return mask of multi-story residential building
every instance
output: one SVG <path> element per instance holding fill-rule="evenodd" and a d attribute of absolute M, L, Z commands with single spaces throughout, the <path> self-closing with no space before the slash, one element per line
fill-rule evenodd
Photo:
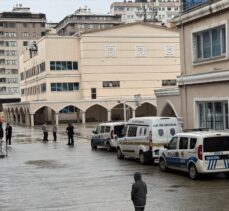
<path fill-rule="evenodd" d="M 75 11 L 75 13 L 67 16 L 55 26 L 58 35 L 63 36 L 70 36 L 76 33 L 85 31 L 98 29 L 109 28 L 120 24 L 121 22 L 121 17 L 118 15 L 98 14 L 96 14 L 92 13 L 90 9 L 86 7 L 82 8 L 80 8 Z"/>
<path fill-rule="evenodd" d="M 24 124 L 38 124 L 42 121 L 54 121 L 58 124 L 59 121 L 68 120 L 82 122 L 120 120 L 124 118 L 124 110 L 127 110 L 126 117 L 137 116 L 155 116 L 157 108 L 154 93 L 154 89 L 165 87 L 172 87 L 176 86 L 176 77 L 180 72 L 180 64 L 179 35 L 177 31 L 149 24 L 136 23 L 117 26 L 112 28 L 82 33 L 77 36 L 47 36 L 38 42 L 38 51 L 32 49 L 23 54 L 20 61 L 21 67 L 20 71 L 21 77 L 21 82 L 22 102 L 13 104 L 4 104 L 4 110 L 6 119 Z M 141 94 L 141 105 L 136 105 L 134 96 Z"/>
<path fill-rule="evenodd" d="M 45 35 L 46 27 L 45 29 L 46 17 L 44 14 L 39 14 L 31 13 L 29 8 L 22 7 L 22 5 L 16 5 L 11 12 L 4 12 L 0 13 L 0 106 L 2 102 L 3 103 L 15 101 L 20 101 L 19 75 L 18 71 L 19 67 L 19 63 L 18 59 L 23 50 L 28 46 L 30 42 L 40 39 L 41 37 Z M 0 110 L 1 112 L 1 105 Z"/>
<path fill-rule="evenodd" d="M 135 0 L 128 1 L 124 0 L 124 2 L 115 2 L 111 4 L 110 9 L 110 10 L 112 14 L 121 15 L 122 19 L 122 22 L 128 23 L 133 22 L 139 21 L 152 22 L 159 22 L 166 23 L 170 20 L 179 15 L 180 9 L 180 0 Z"/>
<path fill-rule="evenodd" d="M 181 43 L 181 75 L 177 78 L 179 89 L 167 90 L 158 90 L 156 94 L 158 98 L 158 115 L 168 115 L 168 110 L 171 110 L 170 114 L 179 116 L 183 118 L 184 129 L 201 128 L 207 128 L 220 130 L 223 129 L 229 129 L 229 94 L 228 90 L 229 86 L 229 39 L 228 35 L 229 29 L 229 0 L 208 1 L 204 0 L 194 1 L 185 0 L 182 15 L 176 20 L 177 24 L 180 29 Z"/>
<path fill-rule="evenodd" d="M 172 20 L 176 17 L 180 15 L 179 14 L 181 10 L 181 0 L 155 0 L 154 9 L 155 7 L 156 13 L 156 17 L 155 17 L 157 21 L 164 23 L 166 23 Z"/>

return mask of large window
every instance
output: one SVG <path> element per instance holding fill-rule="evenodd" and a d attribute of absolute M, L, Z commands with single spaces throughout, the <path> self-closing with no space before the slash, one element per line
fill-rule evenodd
<path fill-rule="evenodd" d="M 225 25 L 221 25 L 221 26 L 196 33 L 193 34 L 193 45 L 194 61 L 197 62 L 202 60 L 220 57 L 225 55 L 226 53 L 226 36 Z"/>
<path fill-rule="evenodd" d="M 51 91 L 53 92 L 57 92 L 70 91 L 74 91 L 79 90 L 79 83 L 51 83 Z"/>
<path fill-rule="evenodd" d="M 218 130 L 222 130 L 228 128 L 228 103 L 223 101 L 218 101 L 214 102 L 200 102 L 198 103 L 199 115 L 199 127 L 204 128 L 214 129 Z"/>
<path fill-rule="evenodd" d="M 78 62 L 74 61 L 50 61 L 50 70 L 58 71 L 65 70 L 78 70 Z"/>

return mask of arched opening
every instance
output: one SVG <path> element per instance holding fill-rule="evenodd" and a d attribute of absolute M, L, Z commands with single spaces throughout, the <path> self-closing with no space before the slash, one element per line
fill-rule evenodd
<path fill-rule="evenodd" d="M 122 103 L 117 105 L 111 109 L 111 120 L 113 121 L 117 121 L 124 120 L 124 104 Z M 132 118 L 133 114 L 132 116 L 132 108 L 128 105 L 126 103 L 125 107 L 126 105 L 126 120 L 130 120 L 128 119 Z"/>
<path fill-rule="evenodd" d="M 176 113 L 170 103 L 167 102 L 164 107 L 161 113 L 161 116 L 172 117 L 177 117 Z"/>
<path fill-rule="evenodd" d="M 155 106 L 149 103 L 146 102 L 144 103 L 139 107 L 136 110 L 136 117 L 152 116 L 156 116 L 157 114 L 157 110 Z"/>
<path fill-rule="evenodd" d="M 34 125 L 39 125 L 44 123 L 45 122 L 49 124 L 54 124 L 55 120 L 55 112 L 56 114 L 55 110 L 54 110 L 47 106 L 44 106 L 42 107 L 35 112 L 34 117 Z"/>
<path fill-rule="evenodd" d="M 80 122 L 81 116 L 81 110 L 78 108 L 72 105 L 67 105 L 69 106 L 66 106 L 62 109 L 59 111 L 59 121 L 60 123 L 73 122 Z"/>
<path fill-rule="evenodd" d="M 86 120 L 86 122 L 103 122 L 108 120 L 108 118 L 107 109 L 100 105 L 96 104 L 97 105 L 94 105 L 87 109 L 85 114 Z"/>

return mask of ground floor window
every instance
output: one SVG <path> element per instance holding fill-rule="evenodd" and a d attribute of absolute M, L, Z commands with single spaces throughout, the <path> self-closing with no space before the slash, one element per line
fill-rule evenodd
<path fill-rule="evenodd" d="M 228 102 L 226 101 L 213 101 L 215 102 L 209 101 L 205 101 L 207 102 L 198 102 L 199 114 L 199 126 L 202 128 L 207 128 L 212 129 L 221 130 L 229 128 L 228 117 Z"/>

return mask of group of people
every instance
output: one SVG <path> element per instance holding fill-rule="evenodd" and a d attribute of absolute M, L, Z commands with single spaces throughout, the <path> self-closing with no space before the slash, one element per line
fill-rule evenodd
<path fill-rule="evenodd" d="M 11 145 L 12 131 L 12 127 L 8 122 L 5 129 L 6 141 L 8 145 Z M 2 125 L 2 123 L 0 123 L 0 140 L 2 140 L 4 136 L 4 131 Z"/>
<path fill-rule="evenodd" d="M 68 141 L 67 145 L 68 145 L 74 146 L 74 125 L 73 127 L 72 123 L 68 123 L 68 125 L 66 129 L 66 130 L 68 137 Z M 48 130 L 47 125 L 45 122 L 42 126 L 43 136 L 43 140 L 44 142 L 48 141 Z M 53 136 L 53 141 L 56 142 L 57 140 L 57 127 L 54 123 L 52 130 Z"/>

